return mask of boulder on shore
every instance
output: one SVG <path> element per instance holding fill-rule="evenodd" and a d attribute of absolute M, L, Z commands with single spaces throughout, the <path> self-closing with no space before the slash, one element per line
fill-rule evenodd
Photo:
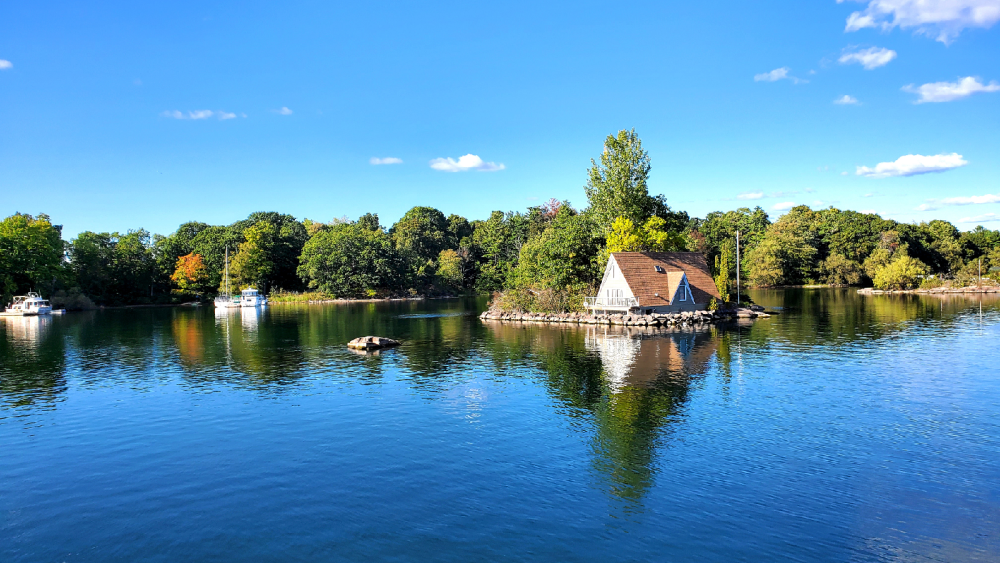
<path fill-rule="evenodd" d="M 348 344 L 349 348 L 361 350 L 377 350 L 390 347 L 399 346 L 400 342 L 392 339 L 375 336 L 366 336 L 353 339 Z"/>

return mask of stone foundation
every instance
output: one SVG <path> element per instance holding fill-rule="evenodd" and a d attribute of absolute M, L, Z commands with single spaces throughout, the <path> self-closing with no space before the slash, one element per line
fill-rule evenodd
<path fill-rule="evenodd" d="M 770 316 L 761 309 L 742 308 L 737 310 L 717 311 L 693 311 L 673 313 L 657 313 L 648 315 L 630 314 L 603 314 L 593 315 L 585 313 L 531 313 L 492 311 L 486 311 L 480 315 L 480 319 L 516 322 L 532 322 L 617 325 L 624 326 L 668 326 L 705 324 L 760 317 L 765 318 Z"/>

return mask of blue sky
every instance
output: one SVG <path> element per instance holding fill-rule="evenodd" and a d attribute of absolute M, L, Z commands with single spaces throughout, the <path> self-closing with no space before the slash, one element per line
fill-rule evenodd
<path fill-rule="evenodd" d="M 652 158 L 651 192 L 665 194 L 673 207 L 701 216 L 710 211 L 758 204 L 776 216 L 793 203 L 872 211 L 905 222 L 944 218 L 967 230 L 978 224 L 1000 228 L 1000 0 L 818 0 L 707 3 L 509 2 L 494 6 L 459 3 L 201 2 L 5 3 L 0 32 L 0 214 L 48 212 L 70 237 L 83 230 L 147 229 L 166 234 L 188 219 L 227 224 L 257 210 L 275 210 L 320 221 L 376 211 L 387 226 L 413 205 L 428 205 L 472 218 L 485 218 L 494 209 L 519 210 L 554 197 L 583 208 L 586 170 L 609 132 L 635 127 Z"/>

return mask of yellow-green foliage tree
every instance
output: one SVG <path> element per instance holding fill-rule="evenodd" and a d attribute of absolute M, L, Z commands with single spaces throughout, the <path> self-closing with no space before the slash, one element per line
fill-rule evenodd
<path fill-rule="evenodd" d="M 192 293 L 200 293 L 205 290 L 209 279 L 208 270 L 204 263 L 203 257 L 198 254 L 191 253 L 177 259 L 175 270 L 171 277 L 171 279 L 181 291 Z"/>
<path fill-rule="evenodd" d="M 920 276 L 925 275 L 930 271 L 925 264 L 903 252 L 898 252 L 891 262 L 877 270 L 873 279 L 875 288 L 884 290 L 905 289 L 916 287 L 920 280 Z"/>
<path fill-rule="evenodd" d="M 463 286 L 464 278 L 463 260 L 456 250 L 447 249 L 440 252 L 437 259 L 437 268 L 435 274 L 439 286 L 450 291 L 461 291 Z"/>
<path fill-rule="evenodd" d="M 620 216 L 612 224 L 606 240 L 606 245 L 608 252 L 629 252 L 642 251 L 665 252 L 684 249 L 686 245 L 686 239 L 681 234 L 667 230 L 666 220 L 655 216 L 648 219 L 641 227 L 637 227 L 632 220 L 624 216 Z"/>
<path fill-rule="evenodd" d="M 231 262 L 230 267 L 231 285 L 234 284 L 238 288 L 254 287 L 263 292 L 267 291 L 266 280 L 273 271 L 275 266 L 272 259 L 272 253 L 278 233 L 277 229 L 273 224 L 266 222 L 260 222 L 246 229 L 244 233 L 245 241 L 239 245 L 238 250 Z"/>

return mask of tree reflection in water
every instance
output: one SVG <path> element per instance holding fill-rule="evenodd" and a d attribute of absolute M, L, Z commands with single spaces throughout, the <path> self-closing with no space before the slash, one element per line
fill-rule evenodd
<path fill-rule="evenodd" d="M 626 501 L 628 510 L 641 509 L 641 500 L 653 483 L 656 451 L 671 422 L 679 418 L 688 399 L 691 381 L 705 372 L 718 347 L 715 331 L 707 329 L 644 329 L 606 326 L 530 325 L 490 321 L 486 323 L 492 336 L 493 360 L 514 367 L 522 363 L 533 364 L 540 368 L 552 394 L 570 409 L 571 414 L 592 420 L 594 465 L 614 497 Z"/>

